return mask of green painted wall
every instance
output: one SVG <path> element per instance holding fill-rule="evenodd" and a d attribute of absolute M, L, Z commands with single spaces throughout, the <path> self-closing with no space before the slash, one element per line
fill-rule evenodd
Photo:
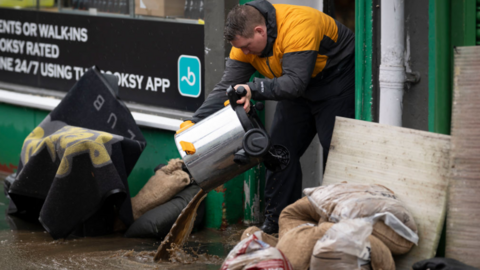
<path fill-rule="evenodd" d="M 179 154 L 174 141 L 174 132 L 147 128 L 140 128 L 147 142 L 147 146 L 143 152 L 128 179 L 131 196 L 135 196 L 154 173 L 153 169 L 160 164 L 167 164 L 170 159 L 176 158 L 180 158 Z"/>
<path fill-rule="evenodd" d="M 459 46 L 472 46 L 476 45 L 477 33 L 477 24 L 478 6 L 480 1 L 476 0 L 446 0 L 440 1 L 430 0 L 429 5 L 429 130 L 433 132 L 444 134 L 450 134 L 453 84 L 453 61 L 454 47 Z"/>
<path fill-rule="evenodd" d="M 24 140 L 28 135 L 48 114 L 48 112 L 44 111 L 21 107 L 14 106 L 6 104 L 0 104 L 0 171 L 11 173 L 17 170 L 16 169 L 20 158 L 20 153 Z"/>

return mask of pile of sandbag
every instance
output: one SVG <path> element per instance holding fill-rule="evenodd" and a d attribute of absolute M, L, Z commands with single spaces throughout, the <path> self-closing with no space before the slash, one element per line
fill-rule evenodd
<path fill-rule="evenodd" d="M 321 187 L 305 189 L 304 193 L 322 219 L 335 223 L 345 219 L 362 218 L 367 218 L 371 220 L 373 225 L 373 235 L 383 242 L 395 256 L 407 253 L 418 241 L 417 227 L 413 217 L 401 202 L 396 198 L 394 193 L 389 189 L 380 185 L 366 185 L 341 183 Z"/>
<path fill-rule="evenodd" d="M 164 166 L 157 170 L 136 196 L 132 198 L 132 205 L 134 220 L 137 219 L 149 210 L 168 201 L 176 194 L 185 188 L 191 182 L 189 175 L 182 170 L 183 161 L 180 159 L 173 159 L 168 162 L 168 165 Z"/>
<path fill-rule="evenodd" d="M 188 173 L 182 169 L 184 162 L 180 159 L 172 159 L 164 166 L 156 170 L 154 174 L 139 192 L 136 196 L 131 199 L 134 219 L 134 223 L 129 227 L 125 234 L 126 237 L 147 238 L 156 238 L 163 239 L 168 233 L 174 223 L 181 212 L 200 190 L 199 186 L 191 184 L 191 179 Z M 202 203 L 198 210 L 194 226 L 199 226 L 202 221 L 205 209 Z"/>
<path fill-rule="evenodd" d="M 372 235 L 372 226 L 369 221 L 362 219 L 347 219 L 335 224 L 325 223 L 323 224 L 331 224 L 330 227 L 323 236 L 316 243 L 313 250 L 310 261 L 310 269 L 315 270 L 344 270 L 357 269 L 368 270 L 373 269 L 377 270 L 384 269 L 395 269 L 395 265 L 391 254 L 387 247 L 382 242 Z"/>
<path fill-rule="evenodd" d="M 362 185 L 342 183 L 341 184 L 318 187 L 304 190 L 306 196 L 283 210 L 279 219 L 279 235 L 278 240 L 273 236 L 264 234 L 256 227 L 250 227 L 242 234 L 242 240 L 255 234 L 260 235 L 264 242 L 268 242 L 270 246 L 275 247 L 284 254 L 295 270 L 320 269 L 324 270 L 335 269 L 362 269 L 385 270 L 396 269 L 392 254 L 398 255 L 407 253 L 418 241 L 417 228 L 412 216 L 403 205 L 388 188 L 378 185 Z"/>

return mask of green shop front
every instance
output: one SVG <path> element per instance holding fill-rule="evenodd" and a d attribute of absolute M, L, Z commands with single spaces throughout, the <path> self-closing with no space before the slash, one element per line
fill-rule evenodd
<path fill-rule="evenodd" d="M 104 73 L 114 75 L 118 80 L 120 99 L 126 103 L 147 141 L 147 145 L 128 180 L 131 196 L 135 196 L 152 175 L 157 164 L 165 164 L 171 159 L 180 157 L 174 142 L 174 135 L 180 124 L 201 105 L 205 97 L 205 63 L 204 0 L 130 1 L 126 0 L 86 1 L 80 0 L 52 1 L 30 1 L 0 1 L 0 173 L 9 174 L 16 172 L 24 139 L 49 113 L 88 69 L 95 66 Z M 209 193 L 206 201 L 205 226 L 212 228 L 220 228 L 228 224 L 260 222 L 261 208 L 259 196 L 263 169 L 255 168 Z"/>

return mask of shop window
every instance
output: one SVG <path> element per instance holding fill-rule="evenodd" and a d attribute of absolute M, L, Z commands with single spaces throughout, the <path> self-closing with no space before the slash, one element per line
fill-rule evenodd
<path fill-rule="evenodd" d="M 3 0 L 1 1 L 0 2 L 0 7 L 10 8 L 21 9 L 38 9 L 38 6 L 51 7 L 55 6 L 55 0 L 39 0 L 41 1 L 33 0 Z"/>
<path fill-rule="evenodd" d="M 354 33 L 355 31 L 355 0 L 335 0 L 334 4 L 335 6 L 335 18 L 341 23 L 352 30 Z"/>
<path fill-rule="evenodd" d="M 0 0 L 0 7 L 7 8 L 40 10 L 42 11 L 80 14 L 96 16 L 111 16 L 130 17 L 138 19 L 153 20 L 163 20 L 176 21 L 184 23 L 203 24 L 204 14 L 204 0 Z"/>

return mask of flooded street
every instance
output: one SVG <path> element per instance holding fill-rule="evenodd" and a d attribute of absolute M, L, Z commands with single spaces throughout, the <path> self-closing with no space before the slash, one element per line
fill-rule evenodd
<path fill-rule="evenodd" d="M 115 234 L 106 236 L 81 238 L 71 237 L 65 240 L 53 240 L 51 236 L 45 232 L 40 224 L 30 223 L 5 214 L 8 204 L 8 200 L 3 193 L 3 181 L 5 176 L 0 176 L 0 184 L 2 188 L 0 195 L 0 268 L 7 270 L 14 269 L 218 269 L 229 252 L 239 240 L 242 232 L 246 227 L 240 225 L 230 226 L 224 231 L 205 228 L 190 235 L 183 249 L 175 251 L 172 262 L 155 263 L 153 259 L 160 243 L 158 239 L 142 239 L 124 238 L 122 234 Z"/>

